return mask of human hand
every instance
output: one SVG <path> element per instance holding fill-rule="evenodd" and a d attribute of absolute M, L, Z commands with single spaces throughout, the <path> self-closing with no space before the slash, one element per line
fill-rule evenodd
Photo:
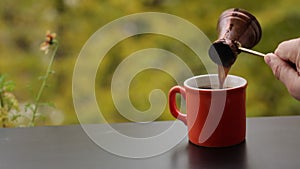
<path fill-rule="evenodd" d="M 280 43 L 274 53 L 275 54 L 271 53 L 267 54 L 264 58 L 265 62 L 269 65 L 273 72 L 276 78 L 283 82 L 286 87 L 291 95 L 298 100 L 300 100 L 300 38 L 297 38 Z"/>

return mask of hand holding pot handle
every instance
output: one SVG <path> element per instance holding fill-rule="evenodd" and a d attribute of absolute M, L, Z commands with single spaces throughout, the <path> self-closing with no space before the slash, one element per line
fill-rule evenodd
<path fill-rule="evenodd" d="M 286 87 L 291 95 L 298 100 L 300 100 L 300 38 L 296 38 L 298 39 L 293 39 L 280 43 L 278 47 L 276 49 L 274 53 L 275 54 L 271 53 L 267 54 L 265 58 L 265 62 L 269 65 L 273 72 L 276 77 L 282 82 L 283 82 Z"/>

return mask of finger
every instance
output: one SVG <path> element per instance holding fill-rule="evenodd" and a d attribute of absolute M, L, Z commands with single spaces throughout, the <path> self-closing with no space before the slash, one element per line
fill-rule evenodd
<path fill-rule="evenodd" d="M 299 100 L 300 98 L 300 77 L 295 69 L 292 68 L 288 63 L 277 56 L 274 54 L 270 53 L 265 56 L 265 62 L 269 65 L 273 72 L 276 78 L 283 82 L 286 87 L 291 95 L 295 97 L 295 98 Z"/>
<path fill-rule="evenodd" d="M 297 72 L 292 68 L 290 66 L 287 62 L 278 57 L 277 55 L 270 53 L 271 54 L 267 54 L 264 59 L 265 59 L 266 63 L 270 66 L 276 78 L 285 83 L 286 83 L 291 79 L 296 77 L 297 76 L 298 76 Z"/>
<path fill-rule="evenodd" d="M 299 62 L 300 62 L 300 38 L 296 39 L 294 39 L 282 42 L 283 43 L 280 43 L 274 53 L 279 57 L 284 60 L 289 61 L 293 63 L 298 64 L 300 67 L 300 63 L 296 63 Z"/>

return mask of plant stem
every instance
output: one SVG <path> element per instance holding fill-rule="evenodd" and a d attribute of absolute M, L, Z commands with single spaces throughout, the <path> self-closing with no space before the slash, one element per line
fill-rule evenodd
<path fill-rule="evenodd" d="M 53 64 L 55 55 L 58 48 L 58 43 L 57 41 L 54 45 L 55 48 L 54 49 L 51 56 L 50 60 L 45 76 L 43 76 L 42 80 L 43 80 L 38 92 L 35 98 L 33 110 L 32 114 L 32 118 L 30 124 L 30 126 L 34 126 L 35 124 L 36 116 L 39 105 L 40 99 L 45 87 L 46 87 L 47 81 L 52 71 L 51 68 Z"/>
<path fill-rule="evenodd" d="M 0 73 L 0 79 L 1 77 L 0 84 L 0 107 L 4 107 L 4 101 L 3 97 L 4 89 L 4 78 Z"/>
<path fill-rule="evenodd" d="M 4 107 L 3 93 L 1 91 L 0 94 L 0 107 Z"/>

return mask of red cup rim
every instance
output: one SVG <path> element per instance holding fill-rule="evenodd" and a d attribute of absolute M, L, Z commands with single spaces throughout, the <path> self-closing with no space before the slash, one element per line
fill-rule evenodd
<path fill-rule="evenodd" d="M 227 76 L 224 84 L 225 88 L 221 89 L 215 86 L 218 86 L 218 74 L 204 74 L 206 75 L 202 75 L 194 76 L 184 81 L 184 87 L 196 91 L 210 91 L 208 92 L 225 91 L 239 89 L 247 86 L 247 80 L 242 77 L 233 75 L 229 75 Z M 214 87 L 215 88 L 211 89 L 197 88 L 200 87 L 207 86 L 211 85 L 212 83 Z"/>

